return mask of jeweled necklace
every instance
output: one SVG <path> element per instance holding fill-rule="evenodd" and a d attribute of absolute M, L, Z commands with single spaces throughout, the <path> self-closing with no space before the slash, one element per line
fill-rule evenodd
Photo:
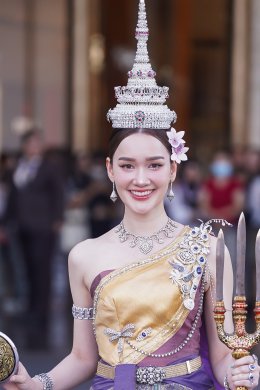
<path fill-rule="evenodd" d="M 163 237 L 171 238 L 177 226 L 174 221 L 173 222 L 169 217 L 166 225 L 157 232 L 149 236 L 139 236 L 134 234 L 127 231 L 124 226 L 123 221 L 116 227 L 114 231 L 119 234 L 119 238 L 121 243 L 122 243 L 130 239 L 130 247 L 134 248 L 137 246 L 142 253 L 145 254 L 149 253 L 153 248 L 155 242 L 162 244 L 164 243 Z"/>

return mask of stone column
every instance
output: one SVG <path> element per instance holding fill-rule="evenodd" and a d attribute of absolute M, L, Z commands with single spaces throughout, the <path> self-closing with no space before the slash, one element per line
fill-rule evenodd
<path fill-rule="evenodd" d="M 250 147 L 256 148 L 260 148 L 260 21 L 260 0 L 251 0 L 250 19 L 250 59 L 249 82 L 249 105 L 248 138 L 248 143 Z"/>
<path fill-rule="evenodd" d="M 231 142 L 233 146 L 243 145 L 247 142 L 246 135 L 246 130 L 248 126 L 248 72 L 249 66 L 248 55 L 249 57 L 248 42 L 249 16 L 249 4 L 247 0 L 237 0 L 234 2 L 233 23 L 232 61 L 231 98 Z"/>
<path fill-rule="evenodd" d="M 89 46 L 88 37 L 89 36 L 88 29 L 89 1 L 83 0 L 74 0 L 73 5 L 74 5 L 73 36 L 73 64 L 72 89 L 73 93 L 72 124 L 72 150 L 89 150 L 89 128 L 88 124 L 89 120 L 89 110 L 88 112 L 89 103 L 88 99 L 89 93 L 89 80 L 88 57 L 88 44 Z"/>

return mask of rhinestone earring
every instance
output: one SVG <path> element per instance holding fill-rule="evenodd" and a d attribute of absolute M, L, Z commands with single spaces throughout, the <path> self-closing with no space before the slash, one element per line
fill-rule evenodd
<path fill-rule="evenodd" d="M 110 199 L 115 203 L 118 197 L 115 189 L 115 184 L 113 181 L 113 187 L 112 192 L 110 196 Z"/>
<path fill-rule="evenodd" d="M 170 182 L 169 189 L 167 196 L 167 197 L 169 200 L 171 202 L 175 196 L 175 195 L 172 188 L 173 183 L 172 179 Z"/>

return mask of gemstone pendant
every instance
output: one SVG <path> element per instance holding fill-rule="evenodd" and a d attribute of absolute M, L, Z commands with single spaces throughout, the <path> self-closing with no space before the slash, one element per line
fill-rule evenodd
<path fill-rule="evenodd" d="M 151 251 L 153 247 L 153 243 L 152 239 L 145 239 L 139 244 L 139 248 L 142 253 L 147 254 Z"/>

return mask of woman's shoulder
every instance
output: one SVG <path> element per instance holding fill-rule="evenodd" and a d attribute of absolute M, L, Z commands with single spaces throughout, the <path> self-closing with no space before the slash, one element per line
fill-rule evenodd
<path fill-rule="evenodd" d="M 69 262 L 76 264 L 78 263 L 83 264 L 88 263 L 88 260 L 93 262 L 93 257 L 96 261 L 101 255 L 103 256 L 109 246 L 111 246 L 111 238 L 112 234 L 111 233 L 113 229 L 96 238 L 89 238 L 85 240 L 80 242 L 74 246 L 70 252 L 69 257 Z"/>

